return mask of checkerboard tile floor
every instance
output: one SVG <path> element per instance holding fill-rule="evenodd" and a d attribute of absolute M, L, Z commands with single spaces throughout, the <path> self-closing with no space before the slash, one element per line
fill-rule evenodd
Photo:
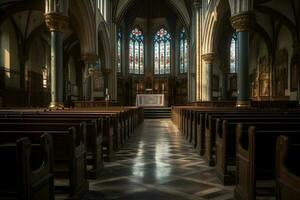
<path fill-rule="evenodd" d="M 215 174 L 214 168 L 209 167 L 190 145 L 185 140 L 180 134 L 172 122 L 168 119 L 153 119 L 149 120 L 145 120 L 135 134 L 126 145 L 126 146 L 116 153 L 114 162 L 105 163 L 105 167 L 101 176 L 97 181 L 90 181 L 90 191 L 86 198 L 88 200 L 149 200 L 229 200 L 233 199 L 233 187 L 224 187 L 218 180 Z"/>

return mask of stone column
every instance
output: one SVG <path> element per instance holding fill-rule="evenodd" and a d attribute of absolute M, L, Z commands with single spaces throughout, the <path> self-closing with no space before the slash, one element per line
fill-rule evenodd
<path fill-rule="evenodd" d="M 83 86 L 83 100 L 86 101 L 93 101 L 94 99 L 93 89 L 94 75 L 94 66 L 96 63 L 98 58 L 97 55 L 90 53 L 83 55 L 82 58 L 85 64 L 83 72 L 83 82 L 82 80 Z"/>
<path fill-rule="evenodd" d="M 201 54 L 202 34 L 201 36 L 202 30 L 202 17 L 201 19 L 202 13 L 202 0 L 194 0 L 192 1 L 195 15 L 194 20 L 195 20 L 194 24 L 195 24 L 195 37 L 196 57 L 195 67 L 196 73 L 196 100 L 202 100 L 202 71 L 201 64 L 202 66 L 201 58 Z"/>
<path fill-rule="evenodd" d="M 202 59 L 205 61 L 206 65 L 206 76 L 205 74 L 207 84 L 206 85 L 207 91 L 207 95 L 206 100 L 208 101 L 212 101 L 213 97 L 212 85 L 213 73 L 213 69 L 214 53 L 207 53 L 202 55 Z"/>
<path fill-rule="evenodd" d="M 236 31 L 238 35 L 238 45 L 239 49 L 238 56 L 237 82 L 237 102 L 236 106 L 239 107 L 248 107 L 251 105 L 250 98 L 249 72 L 249 56 L 250 58 L 249 51 L 249 39 L 251 28 L 253 27 L 254 19 L 253 14 L 249 12 L 243 12 L 231 17 L 231 22 L 233 27 Z"/>
<path fill-rule="evenodd" d="M 51 33 L 51 97 L 50 108 L 55 109 L 63 108 L 63 72 L 63 34 L 66 29 L 68 25 L 68 17 L 60 13 L 51 13 L 51 12 L 45 14 L 45 21 Z"/>

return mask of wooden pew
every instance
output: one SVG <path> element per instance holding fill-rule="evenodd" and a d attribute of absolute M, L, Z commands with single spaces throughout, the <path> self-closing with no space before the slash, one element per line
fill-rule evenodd
<path fill-rule="evenodd" d="M 78 124 L 64 123 L 59 124 L 57 123 L 9 123 L 0 123 L 0 135 L 1 141 L 8 142 L 14 141 L 18 138 L 23 137 L 28 137 L 31 141 L 36 141 L 45 131 L 53 136 L 54 155 L 54 170 L 56 179 L 67 179 L 68 181 L 67 185 L 57 185 L 55 182 L 55 189 L 56 193 L 63 193 L 68 194 L 69 198 L 74 199 L 81 199 L 88 191 L 88 183 L 86 177 L 86 153 L 85 149 L 86 131 L 86 126 L 83 121 L 79 126 Z"/>
<path fill-rule="evenodd" d="M 40 138 L 40 144 L 32 144 L 28 138 L 19 138 L 16 143 L 9 143 L 3 144 L 1 141 L 0 148 L 0 157 L 2 161 L 0 167 L 0 199 L 10 200 L 8 199 L 31 200 L 54 200 L 54 184 L 53 161 L 53 144 L 51 135 L 47 134 L 43 134 Z"/>
<path fill-rule="evenodd" d="M 260 116 L 252 118 L 250 114 L 249 117 L 245 117 L 243 118 L 239 117 L 229 118 L 218 118 L 216 121 L 216 173 L 218 177 L 224 185 L 230 185 L 235 184 L 235 170 L 229 170 L 227 169 L 235 167 L 236 161 L 235 163 L 236 153 L 236 127 L 238 123 L 251 124 L 256 124 L 258 127 L 261 123 L 262 125 L 269 124 L 278 123 L 282 123 L 283 126 L 278 129 L 281 130 L 286 126 L 283 123 L 296 122 L 300 123 L 300 118 L 286 117 L 264 117 Z"/>
<path fill-rule="evenodd" d="M 299 157 L 300 149 L 300 143 L 295 142 L 291 139 L 285 136 L 280 136 L 277 141 L 276 156 L 276 176 L 277 180 L 276 185 L 277 186 L 276 191 L 276 200 L 299 200 L 300 196 L 300 175 L 299 171 L 300 167 L 300 161 Z"/>
<path fill-rule="evenodd" d="M 275 195 L 275 183 L 273 186 L 271 181 L 275 181 L 275 162 L 276 140 L 281 135 L 292 137 L 296 141 L 300 141 L 300 127 L 299 123 L 285 123 L 284 125 L 281 123 L 277 123 L 262 125 L 255 124 L 257 129 L 253 126 L 248 126 L 244 124 L 237 124 L 237 135 L 236 139 L 237 149 L 236 159 L 237 175 L 237 180 L 234 195 L 235 199 L 240 200 L 255 200 L 257 195 Z M 266 183 L 271 185 L 267 188 Z M 280 127 L 284 126 L 284 130 Z M 264 185 L 261 184 L 263 181 Z"/>
<path fill-rule="evenodd" d="M 56 116 L 52 116 L 48 118 L 44 118 L 38 117 L 41 115 L 32 115 L 24 117 L 23 116 L 19 118 L 0 118 L 0 122 L 5 123 L 21 122 L 22 123 L 76 123 L 80 124 L 82 122 L 86 122 L 86 149 L 87 163 L 93 167 L 88 169 L 88 177 L 91 179 L 97 179 L 100 175 L 103 165 L 102 145 L 103 139 L 102 133 L 103 131 L 103 119 L 99 118 L 100 119 L 83 118 L 85 117 L 79 118 L 71 118 L 67 117 L 65 118 L 61 118 Z"/>
<path fill-rule="evenodd" d="M 230 112 L 226 111 L 220 112 L 211 112 L 206 114 L 205 121 L 205 148 L 204 159 L 208 161 L 210 166 L 214 166 L 215 165 L 215 161 L 214 154 L 215 156 L 216 128 L 216 119 L 221 118 L 232 118 L 236 117 L 241 118 L 246 118 L 250 116 L 253 118 L 258 117 L 291 117 L 295 117 L 300 116 L 299 113 L 276 112 L 261 112 L 253 111 L 249 110 L 251 111 L 246 111 Z"/>
<path fill-rule="evenodd" d="M 17 117 L 28 118 L 35 118 L 37 117 L 41 119 L 46 118 L 44 119 L 54 118 L 62 120 L 68 119 L 70 120 L 79 119 L 83 121 L 88 119 L 89 120 L 101 119 L 103 124 L 102 139 L 102 146 L 105 150 L 103 152 L 108 161 L 112 161 L 114 153 L 114 148 L 117 145 L 113 142 L 118 140 L 114 137 L 116 129 L 114 122 L 114 120 L 111 120 L 112 115 L 108 114 L 101 114 L 103 115 L 92 113 L 74 113 L 76 112 L 70 113 L 63 113 L 61 112 L 57 114 L 53 112 L 50 113 L 28 114 L 17 115 Z M 6 116 L 7 118 L 16 117 L 16 115 L 9 115 L 11 116 Z"/>

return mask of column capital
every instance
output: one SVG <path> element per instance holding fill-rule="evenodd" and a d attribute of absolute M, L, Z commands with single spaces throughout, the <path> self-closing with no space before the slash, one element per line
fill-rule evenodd
<path fill-rule="evenodd" d="M 202 0 L 192 0 L 192 5 L 196 7 L 200 6 L 201 8 L 202 6 Z"/>
<path fill-rule="evenodd" d="M 50 30 L 50 32 L 61 32 L 63 33 L 67 29 L 69 20 L 68 16 L 63 15 L 59 13 L 47 13 L 43 16 L 45 17 L 45 21 L 47 26 Z"/>
<path fill-rule="evenodd" d="M 93 68 L 89 68 L 88 70 L 89 76 L 94 76 L 95 74 L 95 69 Z"/>
<path fill-rule="evenodd" d="M 249 32 L 253 29 L 254 21 L 254 16 L 252 12 L 242 12 L 244 13 L 240 13 L 231 17 L 231 22 L 232 26 L 236 31 L 237 32 Z"/>
<path fill-rule="evenodd" d="M 205 53 L 207 54 L 203 54 L 202 57 L 202 58 L 206 63 L 211 64 L 214 60 L 214 53 Z"/>
<path fill-rule="evenodd" d="M 96 54 L 92 53 L 87 53 L 82 55 L 82 60 L 87 64 L 95 64 L 97 62 L 98 58 L 98 56 Z"/>

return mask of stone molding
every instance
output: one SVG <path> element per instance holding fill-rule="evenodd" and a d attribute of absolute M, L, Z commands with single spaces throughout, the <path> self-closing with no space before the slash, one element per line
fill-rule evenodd
<path fill-rule="evenodd" d="M 242 13 L 235 15 L 231 17 L 231 22 L 232 26 L 236 31 L 237 32 L 249 32 L 253 29 L 254 23 L 254 17 L 252 13 L 250 12 L 246 12 Z"/>
<path fill-rule="evenodd" d="M 208 64 L 211 64 L 214 60 L 214 53 L 205 53 L 207 54 L 203 54 L 201 58 Z"/>
<path fill-rule="evenodd" d="M 98 60 L 98 56 L 95 54 L 91 53 L 87 53 L 83 55 L 82 56 L 82 60 L 87 64 L 96 64 L 96 63 Z"/>
<path fill-rule="evenodd" d="M 43 16 L 45 17 L 45 21 L 47 26 L 50 30 L 50 32 L 65 32 L 68 27 L 69 20 L 68 16 L 65 16 L 61 14 L 57 13 L 47 13 Z"/>
<path fill-rule="evenodd" d="M 202 0 L 192 0 L 192 5 L 196 7 L 201 7 L 202 9 Z"/>

